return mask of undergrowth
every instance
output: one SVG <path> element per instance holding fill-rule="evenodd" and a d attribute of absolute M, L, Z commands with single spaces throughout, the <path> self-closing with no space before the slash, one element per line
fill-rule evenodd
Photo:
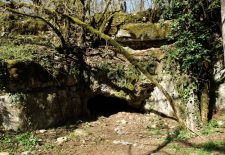
<path fill-rule="evenodd" d="M 33 60 L 33 56 L 34 57 L 32 53 L 37 50 L 36 49 L 37 47 L 29 45 L 17 45 L 11 44 L 7 44 L 5 45 L 1 45 L 0 48 L 0 55 L 1 59 L 12 60 L 26 61 L 30 61 Z"/>

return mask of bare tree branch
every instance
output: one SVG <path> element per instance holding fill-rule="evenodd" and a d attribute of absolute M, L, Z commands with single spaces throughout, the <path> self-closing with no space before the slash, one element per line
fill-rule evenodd
<path fill-rule="evenodd" d="M 25 13 L 20 12 L 16 10 L 12 9 L 8 7 L 6 7 L 6 10 L 13 13 L 17 14 L 21 16 L 32 17 L 30 18 L 38 19 L 42 21 L 48 25 L 59 38 L 60 39 L 62 48 L 67 48 L 67 45 L 62 33 L 61 34 L 60 30 L 57 30 L 59 29 L 54 26 L 54 25 L 44 18 L 36 15 L 33 15 Z"/>
<path fill-rule="evenodd" d="M 107 4 L 106 5 L 105 9 L 100 18 L 98 22 L 98 26 L 100 23 L 102 25 L 104 21 L 104 18 L 106 18 L 105 15 L 107 12 L 112 0 L 108 0 Z M 100 25 L 100 27 L 101 27 L 101 26 Z"/>

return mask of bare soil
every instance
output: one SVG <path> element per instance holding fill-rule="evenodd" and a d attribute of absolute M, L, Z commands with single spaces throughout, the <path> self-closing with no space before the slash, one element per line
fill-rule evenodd
<path fill-rule="evenodd" d="M 161 117 L 154 114 L 147 114 L 124 112 L 119 112 L 108 117 L 100 116 L 94 120 L 81 120 L 75 123 L 56 128 L 45 130 L 38 130 L 34 132 L 35 136 L 39 138 L 39 143 L 31 152 L 32 154 L 43 155 L 41 154 L 52 155 L 126 155 L 137 155 L 160 154 L 164 155 L 171 154 L 198 154 L 202 155 L 215 154 L 225 154 L 225 127 L 217 128 L 207 128 L 209 133 L 204 135 L 199 132 L 200 136 L 187 134 L 177 131 L 177 123 L 170 119 Z M 225 121 L 225 115 L 223 114 L 216 116 L 218 120 Z M 19 154 L 25 150 L 20 146 L 14 153 Z M 61 137 L 65 138 L 62 142 L 56 139 Z M 7 149 L 2 151 L 8 151 Z"/>

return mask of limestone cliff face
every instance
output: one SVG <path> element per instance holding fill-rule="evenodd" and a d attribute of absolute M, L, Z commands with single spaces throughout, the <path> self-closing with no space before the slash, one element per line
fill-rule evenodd
<path fill-rule="evenodd" d="M 68 76 L 62 72 L 54 76 L 43 67 L 39 64 L 34 62 L 24 62 L 18 61 L 8 60 L 1 63 L 1 67 L 0 67 L 2 71 L 0 77 L 1 88 L 0 95 L 0 124 L 7 130 L 13 129 L 14 130 L 25 130 L 39 128 L 45 128 L 59 124 L 66 120 L 66 119 L 75 118 L 82 113 L 82 108 L 80 96 L 77 92 L 77 80 L 72 76 Z"/>
<path fill-rule="evenodd" d="M 90 52 L 86 59 L 86 63 L 90 65 L 92 69 L 93 76 L 90 77 L 91 81 L 90 86 L 91 89 L 94 94 L 99 94 L 107 96 L 112 96 L 124 99 L 132 106 L 138 108 L 142 108 L 144 100 L 149 97 L 149 93 L 153 90 L 154 86 L 138 71 L 121 55 L 116 53 L 116 51 L 107 48 L 102 51 L 97 49 Z M 156 72 L 158 61 L 155 55 L 161 55 L 161 51 L 157 49 L 157 53 L 154 53 L 154 49 L 148 49 L 150 50 L 141 51 L 132 54 L 138 54 L 136 57 L 139 62 L 147 69 L 154 74 L 156 74 Z M 152 59 L 152 61 L 149 60 Z"/>
<path fill-rule="evenodd" d="M 65 66 L 58 68 L 53 65 L 52 68 L 57 68 L 55 73 L 47 71 L 46 68 L 35 62 L 7 61 L 2 61 L 0 67 L 1 72 L 0 77 L 1 82 L 0 101 L 0 124 L 7 130 L 22 130 L 46 128 L 59 124 L 69 119 L 75 119 L 80 115 L 88 113 L 87 105 L 87 101 L 94 96 L 99 95 L 114 97 L 126 100 L 129 105 L 135 108 L 143 110 L 147 112 L 160 112 L 169 116 L 173 116 L 172 109 L 162 93 L 155 87 L 121 55 L 116 53 L 116 50 L 111 47 L 105 47 L 103 48 L 93 49 L 88 51 L 85 58 L 85 63 L 90 69 L 84 72 L 85 85 L 78 77 L 73 74 L 69 74 L 64 70 Z M 127 47 L 130 52 L 144 68 L 146 68 L 173 97 L 178 106 L 182 105 L 179 94 L 176 90 L 176 84 L 168 73 L 164 69 L 165 65 L 163 59 L 165 54 L 158 48 L 152 48 L 144 50 L 133 50 Z M 225 107 L 224 92 L 224 82 L 218 86 L 218 95 L 216 99 L 216 106 L 218 110 Z M 187 117 L 194 120 L 193 109 Z M 194 96 L 190 101 L 196 97 Z"/>
<path fill-rule="evenodd" d="M 170 32 L 170 21 L 164 21 L 166 22 L 158 23 L 130 23 L 122 25 L 121 27 L 118 31 L 116 35 L 116 40 L 125 46 L 128 46 L 134 49 L 145 49 L 155 47 L 159 47 L 165 44 L 166 43 L 166 39 Z"/>
<path fill-rule="evenodd" d="M 2 60 L 0 64 L 0 126 L 2 126 L 7 130 L 22 130 L 46 128 L 59 124 L 69 119 L 75 119 L 79 116 L 88 113 L 87 105 L 87 101 L 94 96 L 99 95 L 114 97 L 126 100 L 129 105 L 135 108 L 148 112 L 159 112 L 173 117 L 173 112 L 168 102 L 160 91 L 138 71 L 121 55 L 112 47 L 106 46 L 100 48 L 90 49 L 86 52 L 84 59 L 86 67 L 84 71 L 80 71 L 72 61 L 62 56 L 54 54 L 45 58 L 45 66 L 40 60 L 28 61 Z M 121 30 L 117 30 L 112 34 L 116 35 L 116 39 L 122 43 L 130 52 L 143 67 L 150 72 L 169 93 L 174 99 L 178 107 L 182 106 L 179 94 L 176 90 L 176 83 L 172 80 L 172 76 L 178 75 L 169 75 L 164 69 L 166 65 L 163 60 L 165 53 L 159 47 L 166 38 L 169 31 L 167 25 L 144 23 L 139 24 L 124 24 Z M 216 106 L 219 109 L 225 108 L 225 85 L 223 81 L 218 87 L 217 91 Z M 193 114 L 196 109 L 189 108 L 190 112 L 186 115 L 188 119 L 196 119 Z M 224 76 L 224 72 L 215 68 L 215 78 Z M 192 106 L 192 101 L 196 96 L 189 98 L 190 104 L 186 106 Z M 136 46 L 136 51 L 131 48 Z M 151 45 L 156 42 L 155 46 Z"/>
<path fill-rule="evenodd" d="M 223 61 L 223 57 L 220 57 L 216 62 L 214 66 L 214 80 L 215 80 L 217 84 L 216 85 L 216 103 L 215 105 L 217 110 L 224 109 L 225 109 L 225 71 Z"/>
<path fill-rule="evenodd" d="M 86 63 L 91 69 L 85 72 L 84 78 L 86 79 L 87 84 L 82 83 L 79 78 L 71 74 L 66 74 L 63 68 L 56 70 L 53 77 L 53 73 L 47 70 L 39 64 L 34 62 L 27 62 L 8 60 L 1 63 L 2 73 L 0 77 L 1 81 L 0 104 L 0 121 L 5 129 L 22 130 L 37 128 L 46 128 L 61 123 L 67 119 L 74 118 L 89 111 L 86 106 L 88 99 L 96 95 L 101 95 L 120 98 L 126 100 L 129 105 L 138 109 L 147 110 L 146 105 L 147 104 L 158 102 L 157 100 L 163 98 L 162 94 L 155 94 L 161 97 L 153 97 L 150 103 L 148 100 L 152 93 L 154 96 L 154 86 L 121 55 L 117 54 L 115 50 L 108 47 L 90 50 L 85 58 Z M 160 49 L 155 48 L 144 50 L 136 51 L 130 50 L 130 52 L 136 57 L 140 64 L 157 77 L 159 72 L 161 72 L 161 60 L 164 54 Z M 168 105 L 166 104 L 164 111 L 167 109 Z M 156 110 L 160 106 L 156 105 Z M 80 88 L 85 86 L 84 90 Z"/>

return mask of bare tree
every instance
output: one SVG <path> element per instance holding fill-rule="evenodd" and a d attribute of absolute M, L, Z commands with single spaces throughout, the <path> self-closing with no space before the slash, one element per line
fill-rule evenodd
<path fill-rule="evenodd" d="M 140 11 L 144 11 L 145 7 L 145 1 L 144 0 L 140 0 Z"/>

